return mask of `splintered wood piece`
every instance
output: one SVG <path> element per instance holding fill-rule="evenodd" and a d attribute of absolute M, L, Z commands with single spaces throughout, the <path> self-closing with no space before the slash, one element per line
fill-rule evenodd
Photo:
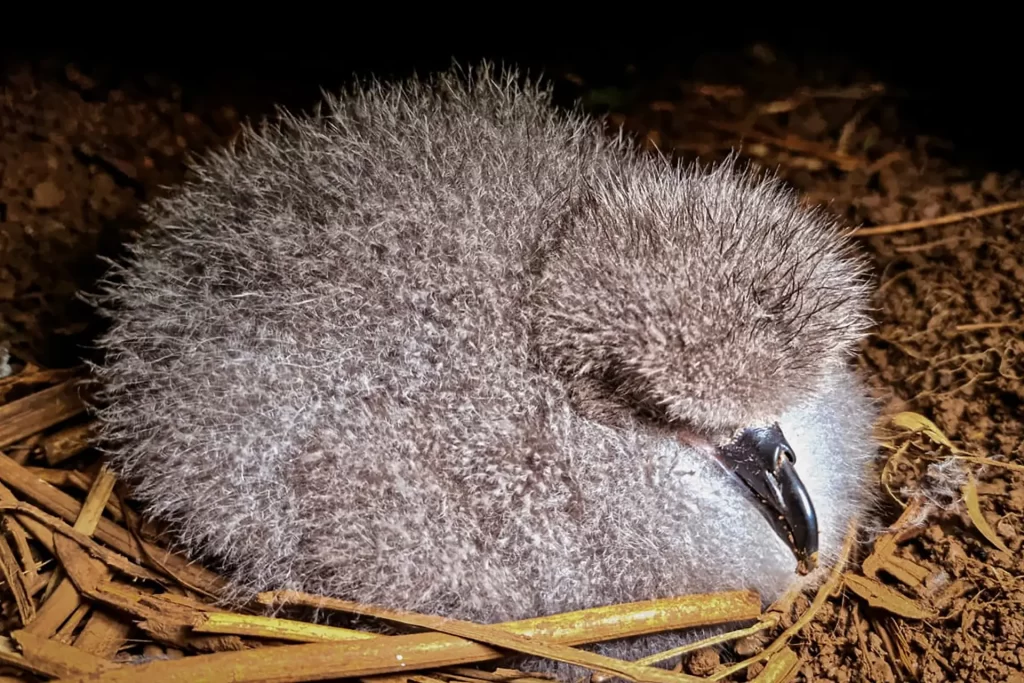
<path fill-rule="evenodd" d="M 69 539 L 57 535 L 56 540 L 59 556 L 67 568 L 69 577 L 79 591 L 90 600 L 110 606 L 139 620 L 137 626 L 158 641 L 179 648 L 187 648 L 205 651 L 238 650 L 247 646 L 238 636 L 228 635 L 207 636 L 191 634 L 191 626 L 203 609 L 213 609 L 207 606 L 198 606 L 187 599 L 167 594 L 155 595 L 131 586 L 110 581 L 110 571 L 102 564 L 90 557 L 83 548 Z"/>
<path fill-rule="evenodd" d="M 557 642 L 566 645 L 575 645 L 659 632 L 757 619 L 761 616 L 761 600 L 753 591 L 726 591 L 719 593 L 692 595 L 606 606 L 494 625 L 513 634 Z M 350 612 L 376 609 L 365 605 L 292 591 L 277 591 L 259 594 L 258 601 L 268 606 L 293 605 Z"/>
<path fill-rule="evenodd" d="M 5 514 L 0 516 L 3 520 L 3 524 L 14 540 L 21 564 L 21 572 L 18 572 L 18 576 L 27 593 L 31 597 L 39 580 L 38 565 L 28 544 L 27 533 L 24 527 L 17 519 Z M 17 499 L 10 490 L 0 483 L 0 503 L 16 503 Z M 29 601 L 32 606 L 32 615 L 29 619 L 35 616 L 35 606 Z M 23 626 L 27 621 L 23 613 Z M 16 593 L 15 600 L 19 599 Z"/>
<path fill-rule="evenodd" d="M 67 645 L 71 645 L 74 638 L 74 633 L 91 609 L 91 605 L 87 603 L 82 603 L 64 623 L 55 635 L 56 640 Z"/>
<path fill-rule="evenodd" d="M 28 624 L 26 629 L 35 635 L 48 638 L 54 635 L 60 627 L 82 604 L 81 596 L 72 583 L 64 577 L 39 611 L 35 620 Z M 101 517 L 103 510 L 116 482 L 115 477 L 104 468 L 95 479 L 93 485 L 72 528 L 76 531 L 85 535 L 90 535 L 94 532 Z M 55 540 L 55 547 L 60 555 L 60 543 L 74 543 L 62 537 Z M 100 565 L 103 571 L 107 571 L 105 566 Z"/>
<path fill-rule="evenodd" d="M 80 367 L 72 368 L 50 369 L 44 370 L 32 364 L 27 364 L 19 373 L 0 379 L 0 402 L 7 402 L 7 396 L 16 388 L 28 385 L 50 385 L 81 375 L 84 369 Z"/>
<path fill-rule="evenodd" d="M 49 638 L 54 635 L 67 618 L 82 604 L 82 598 L 71 583 L 63 579 L 39 609 L 35 618 L 26 624 L 26 631 L 43 638 Z"/>
<path fill-rule="evenodd" d="M 97 607 L 93 610 L 74 643 L 75 647 L 105 659 L 112 659 L 118 652 L 127 640 L 133 626 L 127 621 L 101 607 Z"/>
<path fill-rule="evenodd" d="M 212 572 L 191 563 L 185 558 L 173 552 L 145 542 L 140 545 L 127 530 L 108 519 L 100 518 L 94 534 L 97 539 L 136 562 L 147 565 L 182 581 L 202 592 L 213 595 L 219 594 L 224 585 L 222 579 Z M 64 492 L 43 482 L 5 455 L 0 452 L 0 479 L 37 503 L 45 509 L 71 523 L 76 520 L 81 510 L 82 504 Z"/>
<path fill-rule="evenodd" d="M 0 567 L 6 582 L 14 597 L 16 606 L 23 625 L 34 619 L 35 609 L 16 558 L 12 549 L 4 536 L 0 534 Z"/>
<path fill-rule="evenodd" d="M 27 532 L 17 519 L 5 515 L 4 526 L 13 538 L 26 584 L 34 583 L 38 575 L 38 564 L 28 544 Z"/>
<path fill-rule="evenodd" d="M 93 436 L 93 423 L 89 422 L 71 426 L 46 437 L 42 441 L 44 457 L 49 465 L 54 466 L 77 455 L 87 449 Z"/>
<path fill-rule="evenodd" d="M 19 520 L 32 536 L 52 554 L 56 555 L 55 537 L 62 536 L 72 540 L 84 549 L 93 557 L 102 561 L 109 566 L 133 578 L 164 584 L 168 579 L 135 564 L 125 557 L 101 545 L 89 536 L 80 533 L 59 519 L 43 512 L 38 508 L 26 503 L 16 503 L 1 502 L 0 509 L 14 512 Z"/>
<path fill-rule="evenodd" d="M 121 665 L 111 662 L 57 641 L 43 638 L 23 630 L 13 632 L 11 636 L 19 646 L 27 663 L 39 670 L 45 671 L 47 675 L 55 677 L 82 676 L 90 677 L 120 669 Z"/>
<path fill-rule="evenodd" d="M 79 394 L 79 379 L 70 379 L 62 383 L 34 393 L 0 407 L 0 448 L 3 448 L 84 412 L 86 407 Z"/>

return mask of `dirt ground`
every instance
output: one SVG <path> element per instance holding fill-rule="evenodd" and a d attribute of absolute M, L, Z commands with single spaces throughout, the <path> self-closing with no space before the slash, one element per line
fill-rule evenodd
<path fill-rule="evenodd" d="M 1024 683 L 1024 453 L 1022 305 L 1024 298 L 1024 208 L 857 238 L 874 260 L 878 281 L 876 325 L 858 361 L 889 417 L 913 412 L 930 419 L 958 451 L 920 434 L 908 436 L 886 423 L 879 430 L 887 460 L 879 481 L 889 502 L 889 524 L 912 502 L 928 516 L 898 538 L 883 566 L 884 581 L 924 615 L 867 597 L 849 588 L 831 597 L 790 645 L 804 660 L 796 680 L 845 682 L 902 680 Z M 0 349 L 0 376 L 18 371 L 26 362 L 45 367 L 71 367 L 101 325 L 74 296 L 103 270 L 98 255 L 116 257 L 121 243 L 142 227 L 138 204 L 182 179 L 187 155 L 230 140 L 245 117 L 268 112 L 266 101 L 201 96 L 158 76 L 128 81 L 55 62 L 11 66 L 4 75 L 0 105 L 0 338 L 11 354 L 7 371 Z M 554 74 L 567 95 L 579 94 L 593 111 L 643 137 L 647 145 L 688 157 L 719 158 L 739 144 L 744 155 L 777 170 L 812 202 L 828 204 L 854 227 L 922 221 L 1024 199 L 1021 175 L 952 163 L 947 152 L 955 142 L 925 138 L 901 120 L 901 100 L 866 73 L 835 77 L 791 63 L 769 47 L 758 44 L 743 54 L 743 68 L 726 80 L 713 69 L 689 81 L 624 71 L 614 88 L 570 67 Z M 684 670 L 707 675 L 723 664 L 706 651 L 688 659 Z M 41 464 L 43 457 L 28 451 L 21 464 Z M 757 676 L 757 665 L 734 680 Z M 141 648 L 144 635 L 122 649 Z"/>

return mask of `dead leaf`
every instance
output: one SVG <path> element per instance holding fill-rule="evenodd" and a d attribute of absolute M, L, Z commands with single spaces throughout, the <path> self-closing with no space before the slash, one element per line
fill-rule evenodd
<path fill-rule="evenodd" d="M 929 419 L 915 412 L 905 411 L 897 414 L 891 417 L 890 421 L 897 426 L 912 432 L 922 432 L 935 442 L 948 448 L 954 452 L 961 453 L 959 449 L 955 447 L 936 425 Z"/>
<path fill-rule="evenodd" d="M 989 524 L 981 511 L 976 483 L 973 477 L 969 475 L 967 483 L 961 488 L 969 516 L 975 526 L 984 537 L 1001 551 L 1010 554 L 1010 550 Z"/>
<path fill-rule="evenodd" d="M 873 607 L 881 608 L 898 615 L 912 619 L 930 619 L 935 617 L 936 615 L 920 607 L 917 603 L 891 588 L 881 583 L 876 580 L 846 572 L 843 577 L 843 584 Z"/>

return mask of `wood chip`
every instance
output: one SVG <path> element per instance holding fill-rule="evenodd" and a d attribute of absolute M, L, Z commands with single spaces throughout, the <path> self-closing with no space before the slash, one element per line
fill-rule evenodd
<path fill-rule="evenodd" d="M 47 675 L 56 677 L 83 676 L 89 677 L 121 669 L 121 665 L 104 660 L 91 654 L 53 640 L 45 639 L 24 630 L 13 631 L 11 637 L 20 647 L 27 663 L 38 670 L 45 671 Z"/>
<path fill-rule="evenodd" d="M 71 615 L 60 628 L 56 634 L 55 639 L 60 642 L 65 644 L 72 645 L 74 638 L 74 633 L 90 611 L 92 606 L 87 603 L 82 603 Z"/>
<path fill-rule="evenodd" d="M 115 612 L 100 607 L 93 610 L 74 643 L 75 647 L 91 653 L 106 659 L 112 659 L 126 642 L 133 627 L 131 623 L 121 617 Z"/>
<path fill-rule="evenodd" d="M 42 440 L 43 453 L 48 465 L 55 466 L 75 456 L 87 449 L 93 436 L 93 423 L 90 422 L 69 427 L 47 437 Z"/>
<path fill-rule="evenodd" d="M 0 406 L 0 449 L 44 430 L 85 411 L 85 405 L 79 394 L 79 379 L 70 379 L 62 383 Z"/>

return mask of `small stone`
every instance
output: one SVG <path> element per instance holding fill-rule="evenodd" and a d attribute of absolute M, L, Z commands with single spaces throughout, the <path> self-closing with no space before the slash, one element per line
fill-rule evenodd
<path fill-rule="evenodd" d="M 65 192 L 60 188 L 51 180 L 47 180 L 36 185 L 33 191 L 33 203 L 35 207 L 43 209 L 49 209 L 58 206 L 65 200 Z"/>

